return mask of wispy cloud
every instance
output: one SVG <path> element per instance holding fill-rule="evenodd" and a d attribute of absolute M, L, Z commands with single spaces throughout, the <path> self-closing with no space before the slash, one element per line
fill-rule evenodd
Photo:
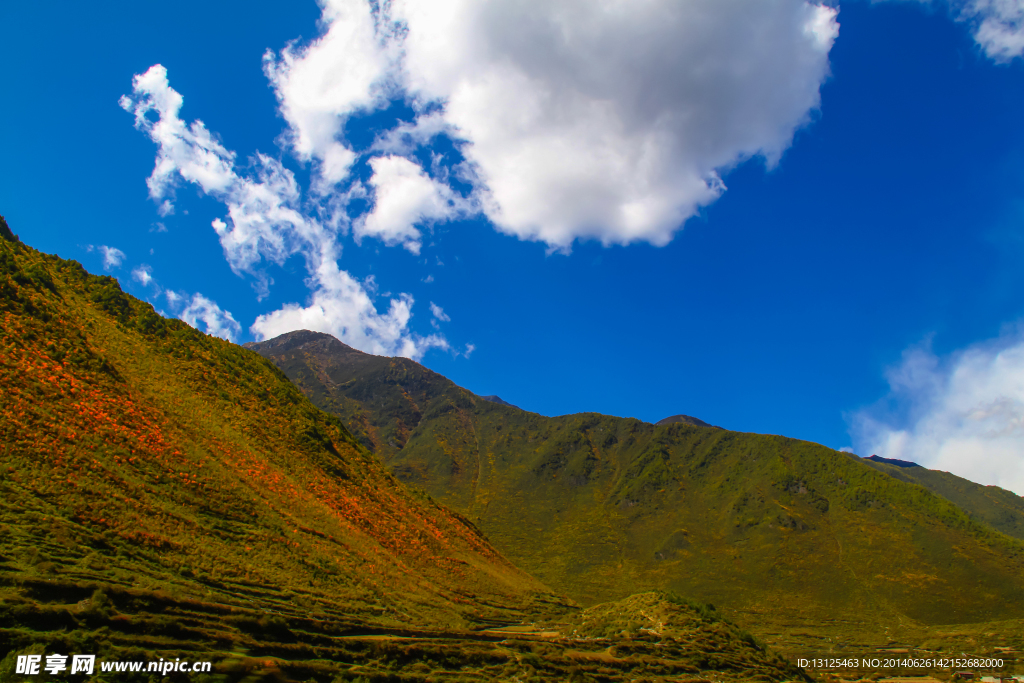
<path fill-rule="evenodd" d="M 1024 55 L 1024 0 L 916 0 L 921 4 L 932 6 L 944 6 L 954 19 L 968 24 L 971 28 L 973 38 L 989 58 L 998 63 L 1005 63 Z"/>
<path fill-rule="evenodd" d="M 930 468 L 948 471 L 979 483 L 997 485 L 1024 496 L 1024 329 L 1018 328 L 997 339 L 974 345 L 944 357 L 936 355 L 927 342 L 905 350 L 900 363 L 885 373 L 890 386 L 890 394 L 877 404 L 847 415 L 855 448 L 861 453 L 913 461 Z"/>
<path fill-rule="evenodd" d="M 126 256 L 124 252 L 116 248 L 103 245 L 98 247 L 103 256 L 103 266 L 105 270 L 111 270 L 115 268 L 119 268 Z"/>
<path fill-rule="evenodd" d="M 253 175 L 240 175 L 235 169 L 235 154 L 219 143 L 200 120 L 187 125 L 178 115 L 184 99 L 170 87 L 165 68 L 158 64 L 134 79 L 133 97 L 123 97 L 120 105 L 135 115 L 136 125 L 158 145 L 156 166 L 148 181 L 151 197 L 163 206 L 172 200 L 175 186 L 184 180 L 227 205 L 227 217 L 212 221 L 228 263 L 236 274 L 253 276 L 259 297 L 266 296 L 272 281 L 265 268 L 268 263 L 279 265 L 295 253 L 304 257 L 312 291 L 306 306 L 294 303 L 258 317 L 250 329 L 261 339 L 304 327 L 333 334 L 344 342 L 367 352 L 418 358 L 430 347 L 447 347 L 447 342 L 436 334 L 421 338 L 407 328 L 414 299 L 407 293 L 391 300 L 387 313 L 379 313 L 363 284 L 339 268 L 338 227 L 325 224 L 303 211 L 302 194 L 293 173 L 276 160 L 260 154 L 252 161 Z M 196 303 L 190 318 L 205 321 L 199 313 L 212 309 Z M 216 329 L 230 332 L 232 325 L 215 321 Z"/>
<path fill-rule="evenodd" d="M 150 285 L 155 280 L 153 280 L 151 267 L 147 265 L 141 265 L 132 270 L 132 278 L 144 286 Z"/>
<path fill-rule="evenodd" d="M 180 319 L 198 329 L 204 329 L 209 334 L 233 341 L 237 338 L 241 330 L 240 326 L 229 311 L 222 310 L 216 303 L 200 294 L 196 293 L 179 315 Z"/>
<path fill-rule="evenodd" d="M 190 296 L 185 292 L 176 292 L 172 290 L 166 290 L 164 294 L 169 306 L 181 320 L 194 327 L 211 335 L 220 337 L 230 341 L 236 341 L 241 331 L 241 327 L 230 312 L 222 309 L 212 300 L 199 293 Z"/>
<path fill-rule="evenodd" d="M 429 305 L 431 311 L 434 318 L 442 322 L 450 322 L 450 317 L 446 314 L 445 314 L 442 308 L 434 303 L 435 302 L 430 302 Z"/>
<path fill-rule="evenodd" d="M 441 322 L 450 322 L 450 317 L 446 314 L 440 306 L 431 301 L 429 305 L 432 315 L 432 319 L 431 324 L 435 329 L 439 329 Z"/>

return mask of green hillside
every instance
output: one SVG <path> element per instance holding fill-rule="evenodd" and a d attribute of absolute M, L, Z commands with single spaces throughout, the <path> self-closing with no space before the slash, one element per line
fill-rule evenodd
<path fill-rule="evenodd" d="M 549 418 L 483 400 L 412 361 L 364 355 L 323 334 L 299 332 L 251 346 L 271 358 L 319 406 L 338 415 L 399 477 L 467 515 L 505 555 L 549 585 L 588 605 L 619 598 L 644 589 L 668 589 L 718 605 L 769 639 L 793 651 L 812 646 L 869 645 L 924 637 L 930 625 L 1024 618 L 1024 544 L 982 523 L 943 497 L 823 446 L 778 436 L 739 433 L 678 422 L 662 426 L 592 413 Z"/>
<path fill-rule="evenodd" d="M 38 253 L 0 229 L 0 681 L 35 680 L 13 673 L 18 654 L 95 653 L 102 660 L 211 660 L 215 670 L 194 678 L 202 683 L 217 681 L 358 681 L 623 680 L 638 671 L 730 680 L 781 680 L 802 674 L 732 627 L 677 615 L 678 629 L 656 634 L 624 630 L 611 639 L 582 640 L 569 630 L 581 614 L 577 607 L 507 561 L 466 518 L 402 484 L 334 418 L 315 408 L 275 366 L 257 354 L 159 316 L 151 306 L 126 295 L 112 278 L 89 275 L 78 263 Z M 159 675 L 99 674 L 94 680 L 160 681 Z"/>
<path fill-rule="evenodd" d="M 980 485 L 947 472 L 928 469 L 920 466 L 906 467 L 864 459 L 863 462 L 901 481 L 920 485 L 952 502 L 979 521 L 1003 533 L 1024 541 L 1024 498 L 1000 487 Z"/>

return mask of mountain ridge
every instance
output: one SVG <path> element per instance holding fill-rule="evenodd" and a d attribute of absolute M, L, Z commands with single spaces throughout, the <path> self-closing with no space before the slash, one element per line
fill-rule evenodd
<path fill-rule="evenodd" d="M 283 681 L 380 681 L 594 680 L 623 681 L 639 676 L 708 674 L 723 680 L 790 680 L 807 676 L 707 609 L 669 596 L 641 596 L 609 610 L 630 616 L 611 640 L 582 641 L 563 630 L 585 623 L 588 614 L 507 561 L 466 517 L 403 485 L 336 418 L 316 409 L 271 362 L 245 349 L 158 315 L 152 306 L 126 295 L 112 277 L 89 275 L 78 263 L 43 254 L 6 238 L 0 240 L 0 528 L 0 680 L 14 680 L 17 657 L 57 652 L 94 653 L 100 661 L 178 659 L 213 661 L 212 680 Z M 639 610 L 652 608 L 672 617 L 672 629 L 654 636 L 642 630 Z"/>
<path fill-rule="evenodd" d="M 892 476 L 884 463 L 865 463 L 823 446 L 772 435 L 747 434 L 679 422 L 659 427 L 633 419 L 586 413 L 549 418 L 490 403 L 408 359 L 380 359 L 353 370 L 339 360 L 293 351 L 267 355 L 316 403 L 328 411 L 343 403 L 349 412 L 342 417 L 356 434 L 364 424 L 378 455 L 401 480 L 422 489 L 471 518 L 504 553 L 546 583 L 587 605 L 641 589 L 668 589 L 728 608 L 752 628 L 786 630 L 782 623 L 848 623 L 829 637 L 877 639 L 881 623 L 934 624 L 1021 617 L 1024 584 L 1020 577 L 1024 545 L 921 484 Z M 901 548 L 895 557 L 881 549 Z"/>

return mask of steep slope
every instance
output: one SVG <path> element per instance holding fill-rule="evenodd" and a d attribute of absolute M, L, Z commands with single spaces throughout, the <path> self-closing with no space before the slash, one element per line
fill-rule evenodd
<path fill-rule="evenodd" d="M 112 278 L 91 276 L 76 263 L 40 254 L 3 236 L 0 240 L 0 673 L 0 681 L 18 680 L 14 666 L 19 654 L 96 654 L 102 662 L 213 661 L 215 677 L 196 680 L 353 681 L 630 680 L 638 671 L 687 673 L 692 680 L 785 680 L 803 675 L 731 626 L 683 620 L 681 629 L 665 635 L 625 632 L 611 639 L 581 640 L 568 631 L 579 610 L 506 561 L 464 517 L 403 486 L 333 418 L 313 407 L 276 367 L 256 354 L 157 315 L 149 305 L 125 295 Z M 125 674 L 116 678 L 150 681 L 152 674 Z M 623 649 L 615 658 L 606 654 L 612 645 Z"/>
<path fill-rule="evenodd" d="M 356 438 L 386 462 L 402 449 L 415 427 L 424 419 L 424 410 L 438 400 L 456 401 L 469 394 L 444 377 L 408 359 L 370 355 L 351 348 L 329 335 L 302 330 L 265 341 L 243 345 L 271 359 L 316 406 L 340 418 Z"/>
<path fill-rule="evenodd" d="M 645 588 L 666 588 L 720 605 L 767 633 L 795 624 L 818 624 L 840 639 L 884 642 L 911 626 L 1024 617 L 1024 544 L 978 522 L 948 500 L 826 447 L 783 437 L 740 433 L 678 422 L 662 426 L 590 413 L 549 418 L 485 401 L 412 361 L 362 355 L 326 336 L 304 331 L 252 346 L 277 363 L 317 404 L 344 417 L 357 430 L 365 424 L 364 436 L 397 476 L 468 515 L 506 555 L 548 584 L 587 604 L 621 597 Z"/>
<path fill-rule="evenodd" d="M 980 485 L 947 472 L 929 469 L 916 465 L 896 464 L 892 460 L 863 458 L 863 462 L 899 480 L 920 485 L 952 502 L 974 518 L 1010 536 L 1024 540 L 1024 498 L 1000 487 Z"/>
<path fill-rule="evenodd" d="M 152 307 L 126 296 L 111 278 L 90 276 L 76 263 L 48 257 L 0 239 L 0 450 L 1 571 L 8 598 L 31 595 L 45 602 L 64 593 L 80 600 L 97 591 L 160 591 L 179 600 L 253 604 L 271 613 L 328 615 L 366 625 L 417 627 L 464 627 L 480 620 L 515 618 L 546 592 L 541 585 L 503 559 L 469 523 L 428 499 L 411 495 L 334 419 L 314 408 L 277 369 L 255 354 L 155 314 Z"/>

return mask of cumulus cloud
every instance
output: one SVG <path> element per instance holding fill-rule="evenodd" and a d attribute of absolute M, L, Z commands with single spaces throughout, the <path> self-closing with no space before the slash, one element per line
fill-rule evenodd
<path fill-rule="evenodd" d="M 384 315 L 377 312 L 370 294 L 376 286 L 372 282 L 364 285 L 331 262 L 325 262 L 317 276 L 321 286 L 312 295 L 308 306 L 289 304 L 278 310 L 258 317 L 251 328 L 258 338 L 265 339 L 297 329 L 308 329 L 331 334 L 345 343 L 366 352 L 381 355 L 398 355 L 418 359 L 430 348 L 448 349 L 448 342 L 440 335 L 419 336 L 409 333 L 408 328 L 413 302 L 412 297 L 405 293 L 391 300 L 389 310 Z"/>
<path fill-rule="evenodd" d="M 374 109 L 387 100 L 390 90 L 388 76 L 397 54 L 389 47 L 393 45 L 381 31 L 388 28 L 380 23 L 365 2 L 348 0 L 334 0 L 323 3 L 323 21 L 328 30 L 304 49 L 291 44 L 277 56 L 268 51 L 264 58 L 265 71 L 277 94 L 282 114 L 289 124 L 289 142 L 301 158 L 317 160 L 323 178 L 332 184 L 344 179 L 357 156 L 341 137 L 345 121 L 355 113 Z"/>
<path fill-rule="evenodd" d="M 240 174 L 235 167 L 235 154 L 222 145 L 200 120 L 187 124 L 179 117 L 183 97 L 169 86 L 165 67 L 157 64 L 133 80 L 133 97 L 122 97 L 121 106 L 135 115 L 136 126 L 158 145 L 156 165 L 148 181 L 151 197 L 163 207 L 172 207 L 173 191 L 184 180 L 227 205 L 227 217 L 211 222 L 230 266 L 237 275 L 253 275 L 258 294 L 265 297 L 272 282 L 264 267 L 267 263 L 280 264 L 297 253 L 305 259 L 311 296 L 307 307 L 291 304 L 259 317 L 250 329 L 262 338 L 304 327 L 329 332 L 349 344 L 364 351 L 418 358 L 429 348 L 448 344 L 443 338 L 433 335 L 421 338 L 408 330 L 413 298 L 406 294 L 392 300 L 388 312 L 379 314 L 365 286 L 338 268 L 337 226 L 321 222 L 303 210 L 302 193 L 293 173 L 277 160 L 258 153 L 251 161 L 252 173 Z M 208 299 L 195 294 L 180 316 L 192 325 L 201 320 L 211 334 L 235 338 L 237 322 Z M 430 216 L 429 208 L 422 202 L 407 215 Z M 169 304 L 183 303 L 183 295 L 167 293 Z"/>
<path fill-rule="evenodd" d="M 336 244 L 333 240 L 319 244 L 320 253 L 309 260 L 316 262 L 308 281 L 313 288 L 306 306 L 295 303 L 287 304 L 278 310 L 258 316 L 250 329 L 259 341 L 298 329 L 308 329 L 328 333 L 354 348 L 378 355 L 403 356 L 418 360 L 431 348 L 448 349 L 448 342 L 443 336 L 434 334 L 424 336 L 413 333 L 409 328 L 414 300 L 410 294 L 401 294 L 390 300 L 388 310 L 383 313 L 378 312 L 374 300 L 376 285 L 372 278 L 361 282 L 337 266 Z"/>
<path fill-rule="evenodd" d="M 359 238 L 366 236 L 376 237 L 389 245 L 400 244 L 413 253 L 419 254 L 421 246 L 421 233 L 415 226 L 423 223 L 450 219 L 467 213 L 468 203 L 452 192 L 449 187 L 430 178 L 419 165 L 403 157 L 389 155 L 370 159 L 369 163 L 373 173 L 368 184 L 374 188 L 375 201 L 373 210 L 358 220 L 354 226 L 354 234 Z"/>
<path fill-rule="evenodd" d="M 101 244 L 99 248 L 103 256 L 103 266 L 105 270 L 110 270 L 120 267 L 125 257 L 125 253 L 119 249 Z"/>
<path fill-rule="evenodd" d="M 261 299 L 273 283 L 268 270 L 297 254 L 305 259 L 310 297 L 259 317 L 250 329 L 259 337 L 302 327 L 329 331 L 361 350 L 418 357 L 429 347 L 448 348 L 443 336 L 419 337 L 410 331 L 412 296 L 399 294 L 378 312 L 372 290 L 338 267 L 340 235 L 371 239 L 419 253 L 425 226 L 481 213 L 506 233 L 567 251 L 576 239 L 596 239 L 605 244 L 666 243 L 688 218 L 726 191 L 718 173 L 745 159 L 760 156 L 774 165 L 819 104 L 819 88 L 829 74 L 828 55 L 838 31 L 837 10 L 812 0 L 689 0 L 608 0 L 599 4 L 580 0 L 523 3 L 512 0 L 445 0 L 427 5 L 406 0 L 323 0 L 322 36 L 264 56 L 264 68 L 288 128 L 280 140 L 312 170 L 307 193 L 280 160 L 259 153 L 239 172 L 235 154 L 201 122 L 181 119 L 182 96 L 169 85 L 166 69 L 158 64 L 134 78 L 132 94 L 120 102 L 157 146 L 156 162 L 147 184 L 161 215 L 173 213 L 176 190 L 188 183 L 225 204 L 227 213 L 211 223 L 234 273 L 251 277 Z M 351 140 L 348 124 L 402 100 L 415 115 L 379 128 L 373 140 Z M 444 152 L 430 146 L 445 137 Z"/>
<path fill-rule="evenodd" d="M 1024 54 L 1024 0 L 970 0 L 961 7 L 959 16 L 973 24 L 973 37 L 989 57 L 998 62 L 1007 62 Z"/>
<path fill-rule="evenodd" d="M 757 154 L 774 164 L 819 103 L 819 87 L 829 73 L 828 55 L 838 30 L 835 9 L 803 0 L 695 0 L 685 3 L 663 0 L 589 2 L 582 0 L 523 3 L 514 0 L 370 3 L 366 0 L 327 0 L 324 4 L 325 35 L 302 50 L 291 47 L 266 61 L 295 150 L 301 157 L 317 159 L 328 182 L 339 182 L 357 154 L 342 138 L 345 121 L 402 93 L 420 112 L 417 119 L 384 132 L 369 153 L 409 154 L 415 146 L 443 133 L 455 140 L 466 160 L 456 175 L 473 186 L 477 205 L 500 230 L 566 250 L 577 239 L 593 238 L 608 244 L 644 241 L 663 246 L 686 219 L 726 190 L 717 172 Z M 408 246 L 415 240 L 384 229 L 380 235 Z"/>
<path fill-rule="evenodd" d="M 855 446 L 860 453 L 913 461 L 930 468 L 948 471 L 978 483 L 1000 486 L 1024 496 L 1024 329 L 1018 329 L 995 340 L 975 345 L 945 357 L 935 355 L 927 343 L 913 347 L 904 352 L 901 362 L 886 373 L 891 393 L 877 405 L 858 411 L 848 417 Z"/>

